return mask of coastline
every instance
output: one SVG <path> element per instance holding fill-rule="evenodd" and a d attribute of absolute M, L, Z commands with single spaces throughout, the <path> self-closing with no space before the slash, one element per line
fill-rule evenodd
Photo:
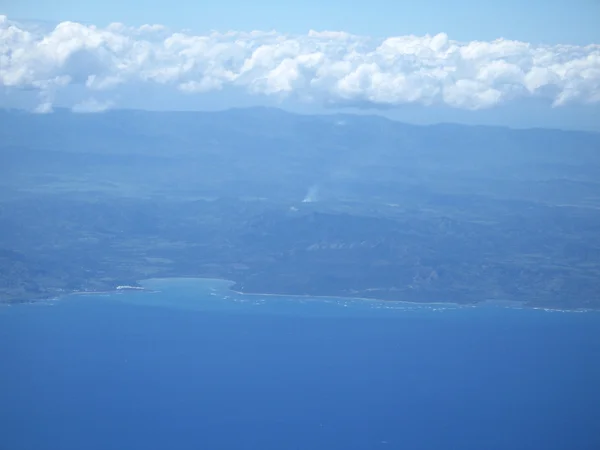
<path fill-rule="evenodd" d="M 276 297 L 303 300 L 325 301 L 329 300 L 342 301 L 355 301 L 377 303 L 386 303 L 410 306 L 463 308 L 492 307 L 514 309 L 538 310 L 548 312 L 568 312 L 573 313 L 600 312 L 600 309 L 584 308 L 561 308 L 529 305 L 523 302 L 507 300 L 483 300 L 479 302 L 471 303 L 441 302 L 422 302 L 396 299 L 392 300 L 369 297 L 319 295 L 254 292 L 245 292 L 235 289 L 236 281 L 223 278 L 207 277 L 166 277 L 142 279 L 127 285 L 118 285 L 111 289 L 93 290 L 77 290 L 58 293 L 49 293 L 45 296 L 13 301 L 6 301 L 0 300 L 0 305 L 8 305 L 28 304 L 60 300 L 61 297 L 103 295 L 112 295 L 127 292 L 154 293 L 161 292 L 160 290 L 151 289 L 143 285 L 153 281 L 187 280 L 198 281 L 212 281 L 227 284 L 227 291 L 232 294 L 243 297 Z"/>
<path fill-rule="evenodd" d="M 227 290 L 232 293 L 244 297 L 282 297 L 303 300 L 309 300 L 320 301 L 318 300 L 355 301 L 397 304 L 428 307 L 442 307 L 446 306 L 456 308 L 496 307 L 510 309 L 515 309 L 538 310 L 548 312 L 568 312 L 573 313 L 596 312 L 600 312 L 600 309 L 582 308 L 576 308 L 572 309 L 552 307 L 536 306 L 527 305 L 527 303 L 509 300 L 483 300 L 479 302 L 473 303 L 439 302 L 421 302 L 402 300 L 392 300 L 369 297 L 339 296 L 331 296 L 300 294 L 272 293 L 256 292 L 247 292 L 239 291 L 233 287 L 238 283 L 233 280 L 215 277 L 168 277 L 164 278 L 152 278 L 145 280 L 139 280 L 138 283 L 143 285 L 145 281 L 157 280 L 196 280 L 215 281 L 228 284 Z"/>
<path fill-rule="evenodd" d="M 112 295 L 125 292 L 156 292 L 141 286 L 117 286 L 112 289 L 108 288 L 101 290 L 78 290 L 57 292 L 49 292 L 45 295 L 20 299 L 10 300 L 6 300 L 0 299 L 0 305 L 7 306 L 26 304 L 30 304 L 54 301 L 58 300 L 63 297 L 78 296 Z"/>
<path fill-rule="evenodd" d="M 324 296 L 301 294 L 252 293 L 242 292 L 230 288 L 230 291 L 238 295 L 245 296 L 287 297 L 290 298 L 322 300 L 341 300 L 384 303 L 409 305 L 413 306 L 434 307 L 472 308 L 493 307 L 512 309 L 516 309 L 539 310 L 549 312 L 565 312 L 572 313 L 595 312 L 600 312 L 600 310 L 579 308 L 577 309 L 566 309 L 536 306 L 530 306 L 522 302 L 506 300 L 502 301 L 494 301 L 484 300 L 479 302 L 471 303 L 441 302 L 422 302 L 402 300 L 391 300 L 368 297 Z"/>
<path fill-rule="evenodd" d="M 442 306 L 465 307 L 475 307 L 478 303 L 463 304 L 452 302 L 420 302 L 401 300 L 387 300 L 370 297 L 338 296 L 326 296 L 303 294 L 282 294 L 276 293 L 244 292 L 229 288 L 230 291 L 240 296 L 282 297 L 306 300 L 345 300 L 352 301 L 375 302 L 382 302 L 394 304 L 420 305 L 427 306 Z"/>

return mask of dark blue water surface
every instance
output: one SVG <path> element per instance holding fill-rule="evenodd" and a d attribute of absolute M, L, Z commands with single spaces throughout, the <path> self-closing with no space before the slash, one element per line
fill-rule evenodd
<path fill-rule="evenodd" d="M 562 450 L 600 449 L 600 313 L 563 313 L 484 306 L 475 308 L 403 305 L 355 300 L 244 296 L 229 292 L 225 281 L 184 279 L 147 281 L 146 286 L 161 292 L 123 292 L 102 295 L 70 296 L 52 302 L 0 307 L 0 450 L 275 449 L 349 450 L 353 449 Z"/>

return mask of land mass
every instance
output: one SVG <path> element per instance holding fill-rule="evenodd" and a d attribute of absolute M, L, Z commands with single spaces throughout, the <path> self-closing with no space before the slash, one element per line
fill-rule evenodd
<path fill-rule="evenodd" d="M 492 300 L 514 300 L 530 306 L 600 309 L 600 134 L 539 129 L 531 130 L 450 125 L 412 126 L 373 116 L 305 116 L 260 108 L 210 113 L 116 111 L 99 114 L 75 114 L 64 110 L 48 115 L 34 115 L 16 111 L 0 111 L 0 302 L 20 302 L 75 291 L 115 289 L 149 277 L 209 277 L 235 280 L 234 289 L 240 292 L 359 297 L 417 302 L 475 303 Z"/>

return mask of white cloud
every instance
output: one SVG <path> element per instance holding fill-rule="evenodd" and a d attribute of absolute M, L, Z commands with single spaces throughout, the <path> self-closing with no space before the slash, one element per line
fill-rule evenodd
<path fill-rule="evenodd" d="M 45 114 L 52 113 L 53 111 L 53 107 L 51 102 L 47 101 L 43 101 L 35 107 L 33 111 L 34 113 L 39 114 Z"/>
<path fill-rule="evenodd" d="M 92 97 L 82 102 L 77 104 L 72 107 L 72 111 L 78 113 L 96 113 L 105 111 L 111 108 L 115 104 L 111 101 L 107 101 L 101 102 Z"/>
<path fill-rule="evenodd" d="M 162 25 L 144 25 L 138 28 L 116 23 L 103 28 L 66 21 L 49 30 L 24 26 L 0 15 L 0 85 L 10 89 L 39 89 L 41 111 L 51 111 L 54 92 L 70 84 L 80 84 L 91 94 L 98 90 L 109 91 L 117 87 L 144 84 L 170 85 L 191 96 L 231 87 L 258 95 L 292 97 L 302 100 L 331 104 L 390 106 L 412 103 L 427 105 L 443 104 L 458 108 L 476 109 L 493 107 L 501 103 L 528 97 L 545 97 L 556 106 L 572 103 L 600 103 L 600 44 L 584 46 L 562 45 L 538 45 L 502 39 L 489 42 L 457 42 L 443 33 L 432 36 L 401 36 L 378 39 L 356 36 L 343 32 L 312 30 L 305 35 L 289 35 L 272 32 L 214 32 L 204 35 L 194 35 L 187 32 L 171 32 Z"/>

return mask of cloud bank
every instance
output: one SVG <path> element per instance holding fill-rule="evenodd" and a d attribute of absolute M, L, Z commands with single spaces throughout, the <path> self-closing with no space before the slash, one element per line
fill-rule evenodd
<path fill-rule="evenodd" d="M 108 91 L 138 84 L 171 86 L 186 94 L 193 95 L 230 88 L 240 89 L 250 94 L 288 98 L 324 105 L 390 107 L 406 104 L 440 105 L 473 110 L 493 107 L 506 102 L 533 97 L 548 99 L 554 106 L 600 102 L 600 44 L 584 46 L 564 45 L 540 45 L 508 40 L 457 42 L 442 33 L 432 36 L 403 36 L 376 39 L 339 32 L 310 32 L 305 35 L 290 35 L 273 32 L 233 32 L 198 35 L 171 31 L 160 25 L 145 25 L 136 28 L 114 23 L 104 28 L 71 22 L 60 23 L 53 29 L 43 31 L 11 21 L 5 16 L 0 16 L 0 85 L 9 90 L 39 90 L 40 102 L 37 112 L 50 112 L 55 93 L 72 85 L 85 86 L 86 96 L 80 99 L 79 111 L 101 111 L 113 105 L 92 100 L 98 91 Z"/>

